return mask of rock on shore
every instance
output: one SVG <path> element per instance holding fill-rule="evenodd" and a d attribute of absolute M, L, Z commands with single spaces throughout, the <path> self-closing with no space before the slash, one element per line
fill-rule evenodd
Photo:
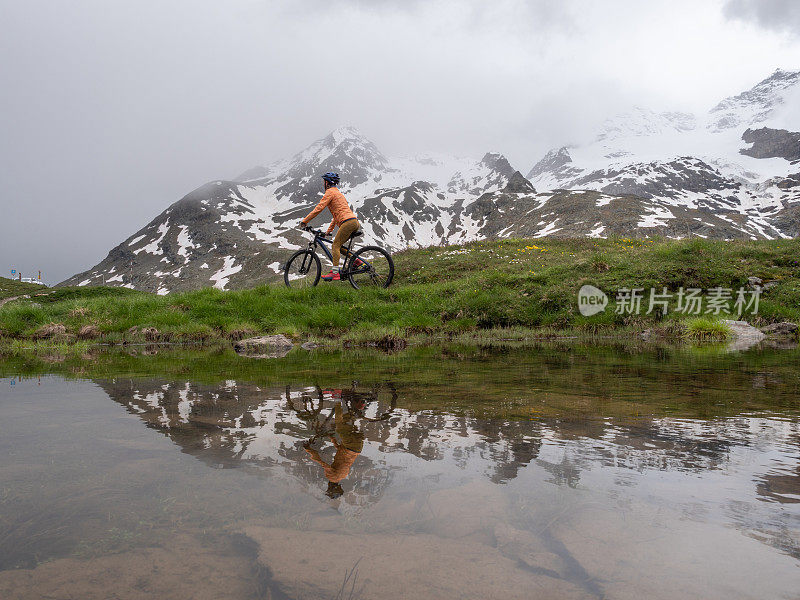
<path fill-rule="evenodd" d="M 277 358 L 285 356 L 293 347 L 293 342 L 283 335 L 279 334 L 278 335 L 262 336 L 247 338 L 239 341 L 234 344 L 234 350 L 239 354 L 253 358 Z"/>
<path fill-rule="evenodd" d="M 769 337 L 778 338 L 786 338 L 793 339 L 797 337 L 798 325 L 792 322 L 786 321 L 784 322 L 776 323 L 760 328 L 762 333 Z"/>
<path fill-rule="evenodd" d="M 745 350 L 760 342 L 765 338 L 765 334 L 745 321 L 725 320 L 723 322 L 732 332 L 734 338 L 728 346 L 728 349 L 734 351 Z"/>

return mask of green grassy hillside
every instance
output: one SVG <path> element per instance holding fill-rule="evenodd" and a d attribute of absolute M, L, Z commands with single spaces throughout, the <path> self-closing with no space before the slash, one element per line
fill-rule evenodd
<path fill-rule="evenodd" d="M 11 297 L 30 294 L 40 293 L 48 290 L 45 287 L 37 284 L 24 283 L 15 279 L 9 279 L 4 277 L 0 277 L 0 300 Z"/>
<path fill-rule="evenodd" d="M 757 325 L 783 320 L 800 321 L 800 240 L 734 242 L 615 239 L 535 240 L 511 240 L 406 251 L 396 255 L 397 279 L 388 290 L 353 291 L 347 283 L 323 283 L 309 290 L 292 290 L 276 285 L 226 292 L 213 289 L 159 296 L 117 288 L 62 288 L 33 302 L 17 301 L 0 308 L 0 334 L 7 339 L 60 338 L 68 342 L 86 328 L 82 337 L 92 339 L 100 336 L 109 341 L 145 339 L 156 341 L 199 341 L 238 337 L 258 333 L 283 333 L 296 337 L 323 337 L 359 341 L 387 336 L 484 335 L 487 330 L 575 330 L 590 333 L 608 333 L 626 329 L 642 329 L 656 325 L 666 328 L 691 316 L 673 312 L 667 315 L 616 313 L 615 294 L 624 287 L 676 291 L 680 288 L 729 288 L 735 291 L 748 285 L 748 277 L 758 277 L 771 286 L 761 295 L 758 313 L 741 316 Z M 608 292 L 610 304 L 603 313 L 586 318 L 578 312 L 577 290 L 586 283 Z M 50 324 L 64 325 L 51 335 L 42 329 Z M 645 291 L 642 314 L 647 310 L 647 295 Z"/>

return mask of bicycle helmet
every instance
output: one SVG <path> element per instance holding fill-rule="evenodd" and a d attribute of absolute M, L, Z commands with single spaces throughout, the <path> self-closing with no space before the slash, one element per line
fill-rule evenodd
<path fill-rule="evenodd" d="M 340 179 L 339 174 L 332 172 L 328 172 L 321 176 L 325 181 L 333 185 L 339 184 Z"/>

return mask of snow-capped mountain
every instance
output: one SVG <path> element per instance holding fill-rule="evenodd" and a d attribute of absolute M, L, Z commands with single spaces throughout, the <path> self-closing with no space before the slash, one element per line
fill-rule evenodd
<path fill-rule="evenodd" d="M 329 170 L 344 174 L 341 187 L 363 224 L 365 243 L 375 242 L 392 249 L 478 239 L 483 221 L 470 217 L 470 207 L 479 199 L 513 196 L 523 198 L 535 195 L 534 187 L 499 154 L 489 152 L 479 160 L 431 155 L 387 159 L 374 144 L 353 127 L 339 128 L 288 159 L 249 170 L 233 180 L 211 182 L 188 194 L 114 249 L 99 265 L 66 281 L 63 285 L 117 285 L 161 293 L 213 285 L 222 289 L 248 286 L 279 277 L 283 264 L 293 250 L 307 243 L 308 235 L 296 229 L 299 222 L 318 201 L 322 193 L 320 174 Z M 327 213 L 323 213 L 314 223 L 324 227 Z"/>
<path fill-rule="evenodd" d="M 210 286 L 226 289 L 249 286 L 278 278 L 286 258 L 309 238 L 295 227 L 322 195 L 320 173 L 333 170 L 344 175 L 340 186 L 364 226 L 364 243 L 378 243 L 393 250 L 498 237 L 661 235 L 673 237 L 699 236 L 724 239 L 794 237 L 800 234 L 800 122 L 793 121 L 800 112 L 800 73 L 778 72 L 742 94 L 722 101 L 706 114 L 657 113 L 641 108 L 612 120 L 587 144 L 553 149 L 533 167 L 526 178 L 499 153 L 487 153 L 481 159 L 435 155 L 389 158 L 353 127 L 341 127 L 287 159 L 251 169 L 232 180 L 210 182 L 188 194 L 118 246 L 98 265 L 65 281 L 62 285 L 117 285 L 161 293 Z M 325 227 L 325 212 L 314 223 Z"/>
<path fill-rule="evenodd" d="M 728 129 L 740 129 L 773 120 L 778 120 L 780 125 L 787 125 L 781 121 L 785 116 L 784 108 L 787 108 L 787 100 L 793 95 L 797 97 L 800 72 L 789 72 L 777 69 L 773 74 L 750 89 L 736 96 L 724 99 L 709 111 L 706 127 L 713 131 L 718 131 Z M 790 124 L 796 127 L 797 123 Z"/>
<path fill-rule="evenodd" d="M 539 189 L 589 189 L 611 194 L 630 194 L 660 203 L 665 211 L 706 210 L 727 221 L 733 221 L 746 237 L 792 237 L 798 235 L 798 223 L 786 215 L 796 214 L 800 191 L 796 181 L 800 168 L 800 80 L 800 72 L 778 71 L 740 95 L 723 100 L 704 115 L 671 112 L 657 113 L 641 108 L 607 121 L 601 131 L 588 143 L 553 149 L 529 171 L 528 178 Z"/>

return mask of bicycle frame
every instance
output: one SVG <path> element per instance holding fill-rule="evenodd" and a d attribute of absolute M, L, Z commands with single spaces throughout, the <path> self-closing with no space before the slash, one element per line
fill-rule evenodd
<path fill-rule="evenodd" d="M 331 250 L 325 244 L 332 244 L 334 240 L 325 238 L 318 233 L 314 232 L 314 239 L 310 241 L 308 246 L 309 250 L 315 251 L 317 247 L 320 247 L 331 263 L 333 262 Z M 346 244 L 342 245 L 341 253 L 346 257 L 351 256 L 354 237 L 350 237 Z M 362 259 L 364 266 L 360 269 L 352 272 L 357 273 L 366 272 L 371 265 L 368 261 Z M 346 277 L 351 271 L 343 268 L 340 273 Z M 305 259 L 301 268 L 305 268 Z"/>
<path fill-rule="evenodd" d="M 329 413 L 325 419 L 321 422 L 316 419 L 323 414 L 325 401 L 323 390 L 316 385 L 316 403 L 311 395 L 303 396 L 304 407 L 300 410 L 296 407 L 291 396 L 291 386 L 286 385 L 285 398 L 287 403 L 300 419 L 310 425 L 315 432 L 305 444 L 313 444 L 319 437 L 325 437 L 334 433 L 335 429 L 329 426 L 330 421 L 334 418 L 335 402 L 333 402 Z M 390 383 L 388 386 L 391 397 L 389 409 L 373 417 L 366 417 L 363 410 L 355 411 L 348 402 L 346 410 L 367 423 L 387 421 L 392 415 L 397 406 L 398 394 L 394 385 Z M 365 400 L 365 405 L 371 402 L 378 402 L 378 390 L 373 388 L 372 392 L 360 392 L 361 397 Z M 356 391 L 356 382 L 353 382 L 352 392 Z M 311 406 L 308 408 L 309 400 Z"/>
<path fill-rule="evenodd" d="M 328 260 L 332 261 L 332 253 L 325 244 L 326 242 L 332 245 L 332 240 L 330 240 L 315 234 L 314 240 L 311 242 L 309 242 L 309 249 L 315 249 L 318 247 L 320 247 L 325 255 L 327 256 Z"/>

